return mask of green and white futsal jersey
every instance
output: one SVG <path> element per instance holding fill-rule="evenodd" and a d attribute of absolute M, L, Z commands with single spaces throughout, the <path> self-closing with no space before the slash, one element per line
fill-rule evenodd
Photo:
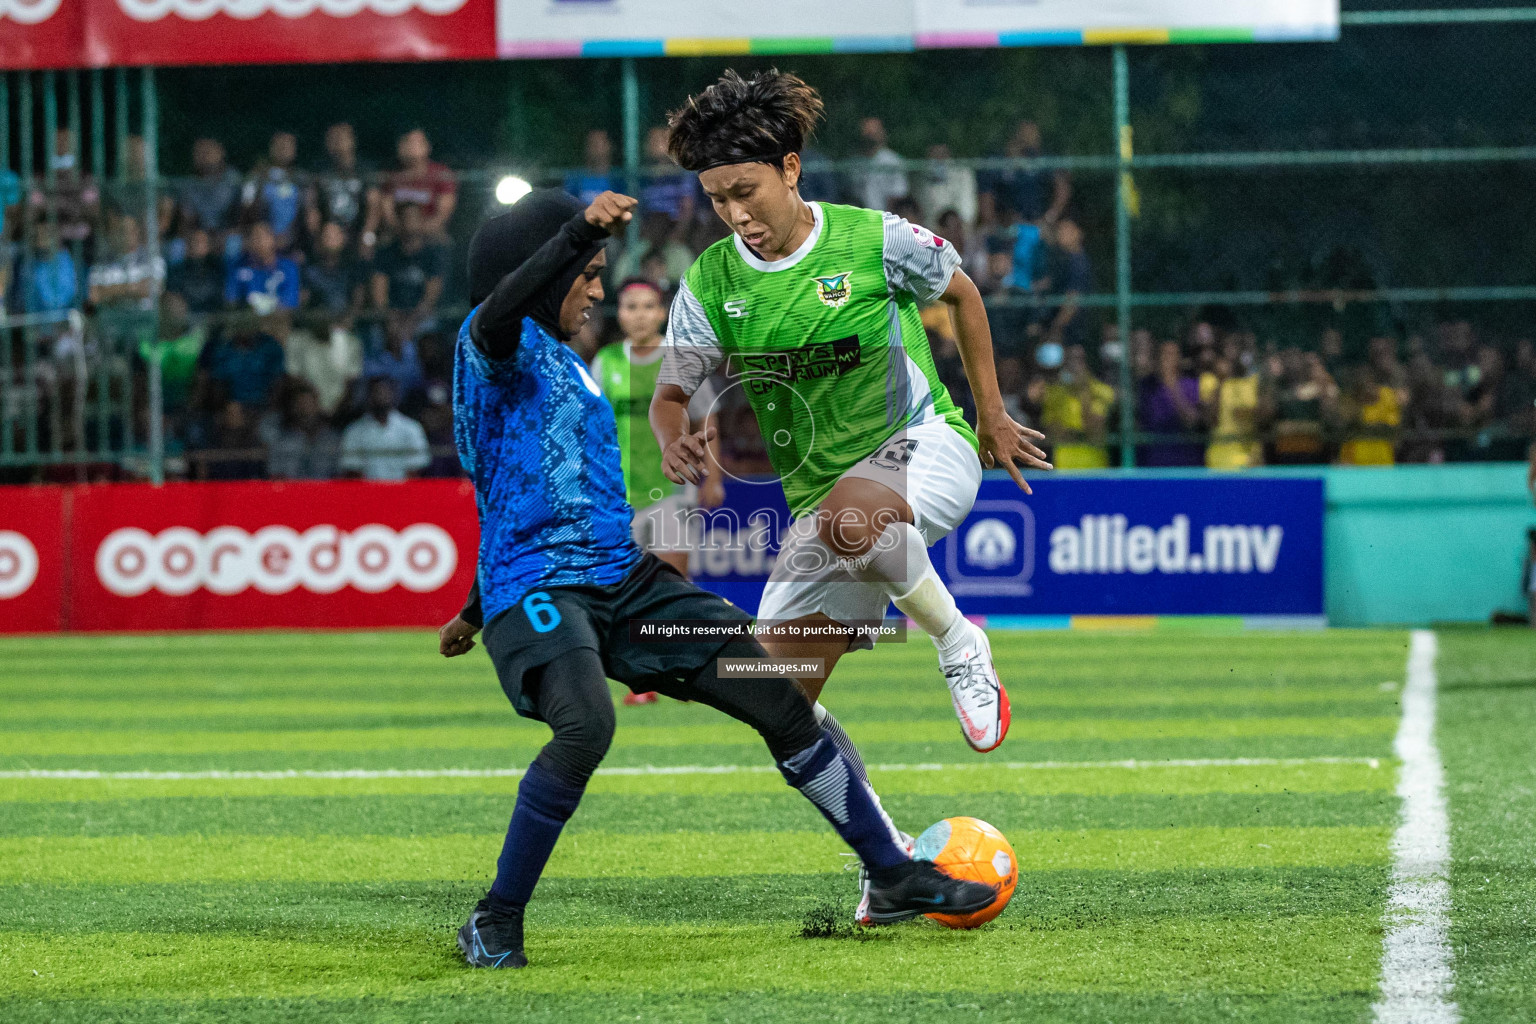
<path fill-rule="evenodd" d="M 660 346 L 645 354 L 636 354 L 630 340 L 600 348 L 589 367 L 590 373 L 614 410 L 622 470 L 626 486 L 626 500 L 637 510 L 688 489 L 668 480 L 662 472 L 662 452 L 649 423 L 649 410 L 662 366 L 664 347 Z M 705 382 L 693 395 L 688 408 L 693 430 L 703 429 L 714 401 L 714 390 Z"/>
<path fill-rule="evenodd" d="M 631 342 L 609 345 L 598 351 L 591 366 L 591 373 L 614 410 L 627 500 L 633 508 L 640 509 L 673 494 L 682 488 L 667 479 L 662 472 L 662 453 L 649 424 L 648 413 L 662 362 L 662 348 L 638 359 L 633 355 Z"/>
<path fill-rule="evenodd" d="M 795 518 L 814 510 L 842 475 L 898 432 L 934 421 L 945 420 L 975 449 L 975 436 L 939 379 L 918 308 L 942 295 L 961 260 L 952 245 L 900 217 L 867 209 L 811 202 L 816 226 L 795 253 L 774 263 L 761 260 L 735 234 L 707 248 L 686 274 L 670 312 L 666 357 L 659 378 L 692 395 L 724 360 L 731 387 L 742 386 L 755 412 L 771 460 Z"/>

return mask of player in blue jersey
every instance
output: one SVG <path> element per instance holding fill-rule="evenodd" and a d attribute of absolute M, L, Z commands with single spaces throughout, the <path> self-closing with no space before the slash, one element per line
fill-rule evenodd
<path fill-rule="evenodd" d="M 612 410 L 576 353 L 566 344 L 601 298 L 605 238 L 629 221 L 635 200 L 605 192 L 586 207 L 557 189 L 534 192 L 480 229 L 471 244 L 469 275 L 474 308 L 457 341 L 454 389 L 455 435 L 461 461 L 474 482 L 481 529 L 477 582 L 464 611 L 440 631 L 440 650 L 451 657 L 469 650 L 478 627 L 504 690 L 519 714 L 548 723 L 554 733 L 524 774 L 493 884 L 458 933 L 458 944 L 471 966 L 524 967 L 524 910 L 562 829 L 611 743 L 616 718 L 606 679 L 716 707 L 760 732 L 786 780 L 812 801 L 862 860 L 874 878 L 871 919 L 882 924 L 933 911 L 970 913 L 996 900 L 992 887 L 947 877 L 929 861 L 914 861 L 900 846 L 873 793 L 821 727 L 797 682 L 782 677 L 721 679 L 723 659 L 763 659 L 767 654 L 751 635 L 750 618 L 729 603 L 688 583 L 675 569 L 634 546 Z M 689 623 L 697 638 L 649 641 L 645 623 Z"/>

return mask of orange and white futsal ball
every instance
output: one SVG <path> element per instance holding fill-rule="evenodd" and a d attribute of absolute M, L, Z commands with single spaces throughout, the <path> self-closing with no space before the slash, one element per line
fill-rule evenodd
<path fill-rule="evenodd" d="M 968 915 L 932 913 L 927 916 L 950 928 L 959 929 L 975 928 L 997 917 L 1011 899 L 1017 885 L 1018 868 L 1012 847 L 1000 831 L 980 819 L 964 816 L 944 819 L 931 826 L 918 837 L 913 854 L 914 858 L 932 860 L 939 869 L 956 878 L 984 883 L 998 888 L 998 899 L 985 909 Z"/>

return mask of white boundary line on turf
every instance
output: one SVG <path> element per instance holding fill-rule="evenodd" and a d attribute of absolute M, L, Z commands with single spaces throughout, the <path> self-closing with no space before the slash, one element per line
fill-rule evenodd
<path fill-rule="evenodd" d="M 1443 768 L 1435 740 L 1437 639 L 1433 631 L 1417 630 L 1412 634 L 1403 699 L 1403 713 L 1394 748 L 1401 763 L 1397 792 L 1402 804 L 1401 821 L 1392 839 L 1392 880 L 1384 923 L 1381 994 L 1373 1009 L 1376 1024 L 1458 1024 L 1462 1014 L 1452 997 L 1454 980 L 1449 932 L 1449 835 Z"/>
<path fill-rule="evenodd" d="M 106 771 L 87 769 L 40 769 L 0 770 L 0 779 L 23 780 L 191 781 L 198 780 L 374 779 L 521 778 L 525 769 L 443 769 L 334 769 L 150 771 Z M 873 765 L 870 771 L 896 773 L 1001 768 L 1014 771 L 1092 769 L 1127 769 L 1239 767 L 1296 767 L 1351 764 L 1380 768 L 1380 759 L 1367 757 L 1317 757 L 1309 758 L 1255 758 L 1018 762 L 950 764 L 929 763 Z M 774 766 L 698 765 L 665 766 L 599 767 L 598 776 L 707 775 L 767 773 L 778 771 Z"/>

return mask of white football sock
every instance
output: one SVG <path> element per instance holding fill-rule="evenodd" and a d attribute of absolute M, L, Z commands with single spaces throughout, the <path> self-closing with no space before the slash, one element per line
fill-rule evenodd
<path fill-rule="evenodd" d="M 898 522 L 887 526 L 869 555 L 850 570 L 856 579 L 878 583 L 899 609 L 942 647 L 953 646 L 967 635 L 967 623 L 929 558 L 926 544 L 920 532 L 912 523 Z"/>

